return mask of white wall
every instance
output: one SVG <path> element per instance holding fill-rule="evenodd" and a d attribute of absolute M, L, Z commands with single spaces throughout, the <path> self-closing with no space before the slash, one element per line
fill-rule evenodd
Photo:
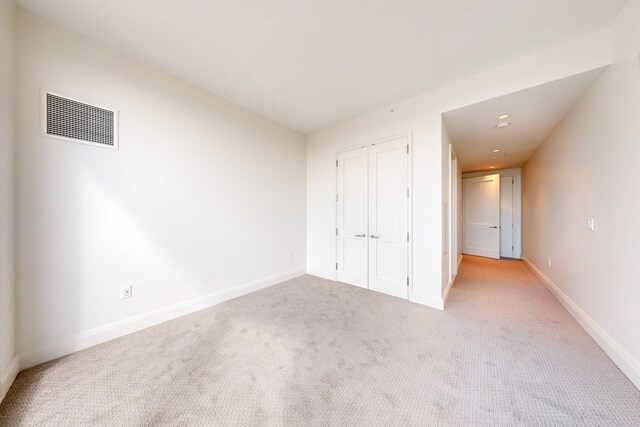
<path fill-rule="evenodd" d="M 14 99 L 13 95 L 15 63 L 14 40 L 14 32 L 15 8 L 11 0 L 0 0 L 0 401 L 6 391 L 7 386 L 13 379 L 8 378 L 8 366 L 14 354 L 14 290 L 14 241 L 13 236 L 14 202 L 13 192 L 14 178 L 13 166 L 14 138 Z"/>
<path fill-rule="evenodd" d="M 560 297 L 631 379 L 640 387 L 640 271 L 637 266 L 640 249 L 640 226 L 638 220 L 640 205 L 637 168 L 640 157 L 640 69 L 638 60 L 640 49 L 640 0 L 627 1 L 614 25 L 615 58 L 613 64 L 594 85 L 527 164 L 524 170 L 524 230 L 525 256 L 559 291 Z M 595 218 L 595 232 L 587 231 L 586 223 L 589 218 Z"/>
<path fill-rule="evenodd" d="M 443 277 L 442 232 L 442 211 L 443 189 L 448 188 L 448 176 L 444 173 L 441 130 L 441 114 L 447 111 L 606 65 L 611 61 L 609 30 L 604 30 L 513 61 L 498 67 L 390 106 L 361 116 L 308 136 L 307 143 L 307 272 L 331 279 L 335 278 L 335 151 L 404 132 L 413 132 L 413 257 L 412 286 L 410 290 L 410 300 L 439 308 L 443 307 L 442 290 Z"/>
<path fill-rule="evenodd" d="M 126 319 L 138 319 L 146 313 L 165 313 L 164 309 L 189 300 L 200 304 L 237 294 L 236 287 L 249 284 L 244 291 L 305 273 L 305 141 L 303 136 L 133 60 L 102 45 L 21 10 L 18 21 L 18 61 L 17 240 L 18 324 L 17 345 L 24 365 L 38 363 L 45 353 L 53 356 L 47 342 L 74 349 L 73 341 L 110 328 L 104 325 L 128 326 Z M 40 137 L 39 131 L 39 88 L 120 110 L 120 149 L 116 151 Z M 119 287 L 133 284 L 133 299 L 119 300 Z M 208 300 L 197 299 L 212 294 L 221 296 Z"/>

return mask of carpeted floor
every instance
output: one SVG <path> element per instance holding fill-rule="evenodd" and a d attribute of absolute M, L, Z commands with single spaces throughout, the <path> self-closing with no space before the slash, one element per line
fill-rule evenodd
<path fill-rule="evenodd" d="M 305 276 L 21 372 L 0 408 L 0 425 L 110 425 L 117 426 L 140 425 L 484 425 L 489 426 L 640 425 L 640 393 L 521 262 L 466 257 L 444 312 L 366 290 L 309 276 Z"/>

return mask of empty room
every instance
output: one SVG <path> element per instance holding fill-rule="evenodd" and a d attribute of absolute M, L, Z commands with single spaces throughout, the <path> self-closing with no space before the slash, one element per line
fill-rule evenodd
<path fill-rule="evenodd" d="M 232 0 L 0 0 L 0 426 L 351 426 L 640 426 L 640 271 L 634 266 L 640 250 L 638 167 L 640 155 L 640 0 L 354 0 L 350 1 Z"/>

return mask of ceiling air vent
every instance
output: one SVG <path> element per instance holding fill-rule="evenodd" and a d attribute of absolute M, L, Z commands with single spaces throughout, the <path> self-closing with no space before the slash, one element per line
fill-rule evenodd
<path fill-rule="evenodd" d="M 118 116 L 117 111 L 95 106 L 48 92 L 42 92 L 42 132 L 44 136 L 113 149 L 118 149 Z"/>

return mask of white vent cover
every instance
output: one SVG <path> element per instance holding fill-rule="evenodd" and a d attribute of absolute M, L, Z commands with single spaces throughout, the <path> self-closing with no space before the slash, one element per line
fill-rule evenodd
<path fill-rule="evenodd" d="M 118 149 L 118 116 L 117 111 L 100 107 L 64 97 L 47 91 L 42 91 L 42 132 L 43 136 L 108 148 Z"/>

